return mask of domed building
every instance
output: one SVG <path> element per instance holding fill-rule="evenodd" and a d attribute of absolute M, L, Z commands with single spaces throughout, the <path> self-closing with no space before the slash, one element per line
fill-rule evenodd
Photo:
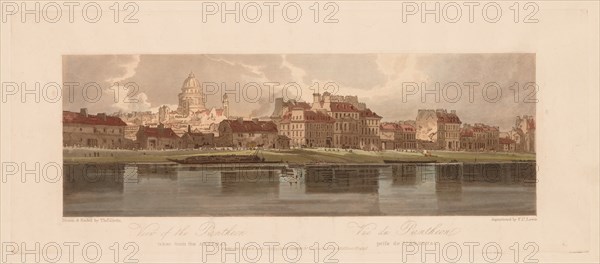
<path fill-rule="evenodd" d="M 194 132 L 215 132 L 219 123 L 229 117 L 229 102 L 226 94 L 222 96 L 221 108 L 211 107 L 207 107 L 205 102 L 206 96 L 203 92 L 201 83 L 195 77 L 191 72 L 188 77 L 184 80 L 181 91 L 178 95 L 178 106 L 176 110 L 171 110 L 168 105 L 163 105 L 159 107 L 155 122 L 161 124 L 173 129 L 176 134 L 180 135 L 190 130 Z"/>
<path fill-rule="evenodd" d="M 177 112 L 181 114 L 186 116 L 190 114 L 190 112 L 194 113 L 198 111 L 202 111 L 206 109 L 204 100 L 204 96 L 200 82 L 194 76 L 192 71 L 184 81 L 181 89 L 182 91 L 178 96 L 179 100 Z"/>

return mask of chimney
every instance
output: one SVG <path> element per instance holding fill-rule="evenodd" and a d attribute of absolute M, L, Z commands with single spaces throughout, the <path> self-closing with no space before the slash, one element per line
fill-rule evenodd
<path fill-rule="evenodd" d="M 106 119 L 106 114 L 104 113 L 99 113 L 96 115 L 104 121 L 106 121 L 107 117 Z"/>
<path fill-rule="evenodd" d="M 253 118 L 252 121 L 253 123 L 258 124 L 258 118 Z"/>
<path fill-rule="evenodd" d="M 242 123 L 243 123 L 243 117 L 238 117 L 237 120 L 237 122 Z"/>
<path fill-rule="evenodd" d="M 88 116 L 87 108 L 81 108 L 80 110 L 80 114 L 85 117 L 89 117 Z"/>
<path fill-rule="evenodd" d="M 331 102 L 330 98 L 331 100 L 330 94 L 328 93 L 323 95 L 323 99 L 324 103 L 329 103 Z"/>
<path fill-rule="evenodd" d="M 319 93 L 313 93 L 313 103 L 317 103 L 321 101 L 321 100 L 320 96 L 321 97 Z"/>

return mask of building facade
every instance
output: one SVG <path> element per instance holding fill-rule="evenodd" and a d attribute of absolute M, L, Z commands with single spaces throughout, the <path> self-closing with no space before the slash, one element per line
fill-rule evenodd
<path fill-rule="evenodd" d="M 188 126 L 188 130 L 181 138 L 181 147 L 184 148 L 189 149 L 208 148 L 215 147 L 215 142 L 214 133 L 191 132 L 191 126 Z"/>
<path fill-rule="evenodd" d="M 220 123 L 218 129 L 219 136 L 216 142 L 217 146 L 222 147 L 245 148 L 252 148 L 256 147 L 269 148 L 278 148 L 278 142 L 283 139 L 279 138 L 277 127 L 273 121 L 259 121 L 258 119 L 248 120 L 244 120 L 241 118 L 234 120 L 225 120 Z"/>
<path fill-rule="evenodd" d="M 179 136 L 170 128 L 166 128 L 163 124 L 159 124 L 157 127 L 141 126 L 138 130 L 136 136 L 136 142 L 138 147 L 142 149 L 147 149 L 151 150 L 160 149 L 178 149 L 182 147 L 181 141 Z"/>
<path fill-rule="evenodd" d="M 391 123 L 387 122 L 380 125 L 380 131 L 381 149 L 389 150 L 410 149 L 417 149 L 416 130 L 412 125 L 407 124 L 399 122 L 400 123 Z"/>
<path fill-rule="evenodd" d="M 380 131 L 380 122 L 382 117 L 371 111 L 371 110 L 367 108 L 363 110 L 359 110 L 359 123 L 360 127 L 359 129 L 360 133 L 359 140 L 359 145 L 360 149 L 367 150 L 381 150 Z"/>
<path fill-rule="evenodd" d="M 517 116 L 515 122 L 515 126 L 512 131 L 509 132 L 511 139 L 515 141 L 516 149 L 517 152 L 536 153 L 535 144 L 535 139 L 536 123 L 534 117 L 525 115 L 526 116 Z"/>
<path fill-rule="evenodd" d="M 395 150 L 400 148 L 400 145 L 398 139 L 398 124 L 396 123 L 381 123 L 380 126 L 380 135 L 381 149 L 384 150 Z"/>
<path fill-rule="evenodd" d="M 83 147 L 106 148 L 115 149 L 132 147 L 132 141 L 125 138 L 125 129 L 128 125 L 117 117 L 111 116 L 101 113 L 94 115 L 88 114 L 87 109 L 83 108 L 78 112 L 63 111 L 63 146 L 70 146 Z"/>
<path fill-rule="evenodd" d="M 280 121 L 278 127 L 279 134 L 290 138 L 290 145 L 293 147 L 333 147 L 333 127 L 335 120 L 325 113 L 308 110 L 305 108 L 297 106 L 292 108 L 291 111 L 287 112 Z"/>
<path fill-rule="evenodd" d="M 477 123 L 473 125 L 468 124 L 464 124 L 461 130 L 460 134 L 461 150 L 472 151 L 500 151 L 501 149 L 499 142 L 499 127 L 495 126 L 491 126 L 480 123 Z"/>
<path fill-rule="evenodd" d="M 415 122 L 416 124 L 416 139 L 419 140 L 433 142 L 435 147 L 438 149 L 449 150 L 460 150 L 460 126 L 462 122 L 453 109 L 449 112 L 445 109 L 439 109 L 435 110 L 429 109 L 419 109 Z"/>
<path fill-rule="evenodd" d="M 181 93 L 178 94 L 178 107 L 177 111 L 181 114 L 185 116 L 192 113 L 206 109 L 205 105 L 204 96 L 201 83 L 197 80 L 192 72 L 191 72 L 187 78 L 184 81 L 181 88 Z"/>
<path fill-rule="evenodd" d="M 515 141 L 510 138 L 506 137 L 500 137 L 499 140 L 500 150 L 506 152 L 515 152 L 516 150 L 516 146 Z"/>
<path fill-rule="evenodd" d="M 414 126 L 407 124 L 399 124 L 399 131 L 398 140 L 400 144 L 399 143 L 399 148 L 404 149 L 413 149 L 411 150 L 417 149 L 416 130 Z"/>
<path fill-rule="evenodd" d="M 178 96 L 178 105 L 175 110 L 167 105 L 163 105 L 159 107 L 157 112 L 153 113 L 149 111 L 143 112 L 121 113 L 114 114 L 121 118 L 128 126 L 126 137 L 135 139 L 135 136 L 140 126 L 146 126 L 155 127 L 162 123 L 167 128 L 171 128 L 175 133 L 181 136 L 187 132 L 188 126 L 191 126 L 193 131 L 199 131 L 203 133 L 212 133 L 216 134 L 219 123 L 229 117 L 230 107 L 227 95 L 223 95 L 221 102 L 221 108 L 213 107 L 206 107 L 205 102 L 206 98 L 203 92 L 201 83 L 195 78 L 193 72 L 184 80 L 181 91 Z"/>

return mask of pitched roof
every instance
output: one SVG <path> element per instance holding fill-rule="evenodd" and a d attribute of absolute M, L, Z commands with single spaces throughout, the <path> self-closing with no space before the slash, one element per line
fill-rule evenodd
<path fill-rule="evenodd" d="M 359 112 L 359 110 L 350 103 L 340 102 L 331 102 L 330 105 L 331 111 L 334 112 Z"/>
<path fill-rule="evenodd" d="M 241 121 L 237 120 L 225 120 L 221 122 L 228 123 L 234 133 L 238 133 L 261 132 L 271 132 L 275 133 L 278 131 L 275 123 L 271 121 L 251 121 L 245 120 Z"/>
<path fill-rule="evenodd" d="M 383 118 L 382 117 L 378 115 L 374 112 L 372 112 L 368 107 L 367 109 L 360 111 L 360 116 L 363 117 L 364 117 L 381 118 Z"/>
<path fill-rule="evenodd" d="M 116 126 L 127 126 L 127 124 L 118 117 L 113 116 L 99 115 L 87 115 L 87 117 L 77 112 L 63 111 L 63 124 L 76 124 L 93 125 Z"/>
<path fill-rule="evenodd" d="M 394 123 L 381 123 L 380 126 L 380 130 L 385 131 L 393 131 L 397 130 L 397 128 L 398 124 Z"/>
<path fill-rule="evenodd" d="M 168 138 L 179 138 L 179 136 L 170 128 L 140 126 L 140 128 L 137 133 L 142 133 L 147 137 Z"/>
<path fill-rule="evenodd" d="M 416 131 L 414 126 L 406 124 L 399 124 L 398 126 L 401 131 L 406 132 L 414 132 Z"/>
<path fill-rule="evenodd" d="M 304 115 L 304 119 L 296 120 L 295 121 L 306 123 L 335 123 L 335 119 L 326 114 L 322 112 L 309 110 L 305 110 L 303 111 Z M 290 111 L 283 116 L 282 117 L 281 123 L 290 123 L 292 114 Z"/>
<path fill-rule="evenodd" d="M 310 109 L 311 107 L 311 105 L 306 102 L 299 102 L 292 100 L 284 102 L 283 103 L 283 107 L 288 107 L 289 111 L 290 110 L 293 108 L 299 107 L 305 109 Z"/>
<path fill-rule="evenodd" d="M 311 111 L 304 111 L 304 121 L 307 122 L 312 122 L 316 123 L 321 122 L 334 123 L 335 119 L 326 114 L 321 112 Z"/>
<path fill-rule="evenodd" d="M 509 138 L 505 137 L 506 138 L 499 138 L 499 144 L 511 144 L 515 143 L 515 141 Z"/>
<path fill-rule="evenodd" d="M 390 131 L 409 132 L 416 132 L 416 130 L 414 126 L 408 124 L 388 123 L 383 123 L 381 124 L 380 125 L 380 130 L 385 131 Z"/>
<path fill-rule="evenodd" d="M 438 122 L 449 123 L 456 124 L 460 124 L 461 122 L 461 121 L 458 116 L 454 113 L 450 113 L 438 111 L 436 111 L 436 115 L 438 119 Z"/>

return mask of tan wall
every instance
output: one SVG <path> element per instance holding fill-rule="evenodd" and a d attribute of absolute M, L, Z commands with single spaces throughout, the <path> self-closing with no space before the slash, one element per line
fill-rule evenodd
<path fill-rule="evenodd" d="M 66 146 L 91 147 L 106 148 L 125 148 L 129 146 L 124 136 L 124 131 L 125 127 L 117 126 L 98 126 L 90 125 L 68 124 L 63 124 L 63 145 Z"/>

